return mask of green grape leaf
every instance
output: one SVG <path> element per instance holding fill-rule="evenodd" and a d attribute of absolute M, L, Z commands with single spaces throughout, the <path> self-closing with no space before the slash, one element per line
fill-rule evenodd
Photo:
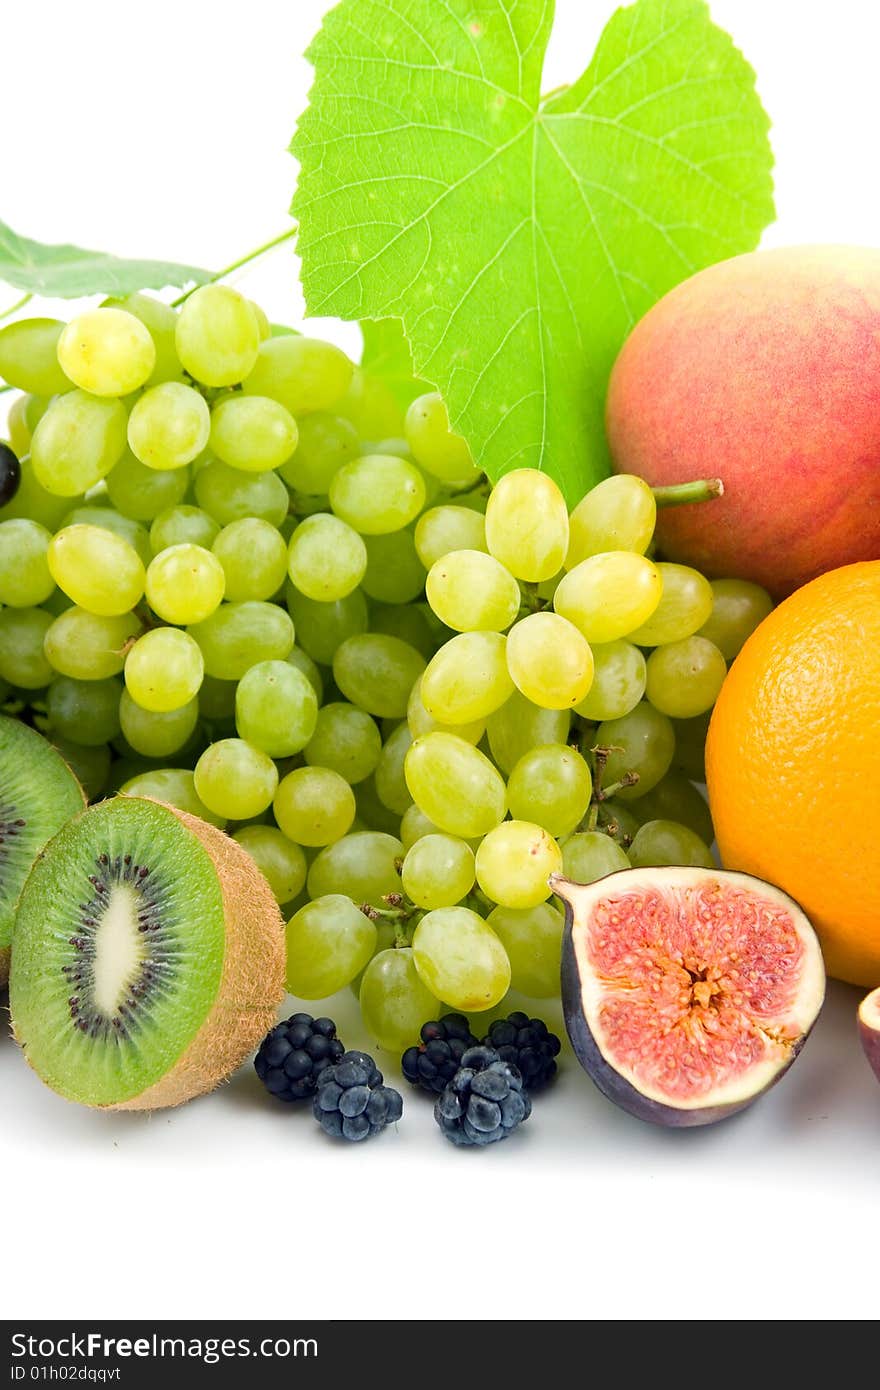
<path fill-rule="evenodd" d="M 50 245 L 20 236 L 0 220 L 0 279 L 10 285 L 33 294 L 53 298 L 76 298 L 99 294 L 123 296 L 145 288 L 183 287 L 192 284 L 202 284 L 212 279 L 212 273 L 201 268 L 151 260 L 130 260 L 65 244 Z"/>
<path fill-rule="evenodd" d="M 412 351 L 399 318 L 389 318 L 375 321 L 363 320 L 360 325 L 363 337 L 363 347 L 361 365 L 368 374 L 383 380 L 404 411 L 416 397 L 434 388 L 428 383 L 416 378 L 413 364 Z"/>
<path fill-rule="evenodd" d="M 444 392 L 453 427 L 468 438 L 476 459 L 493 480 L 514 466 L 534 466 L 554 475 L 572 502 L 608 471 L 602 407 L 610 368 L 626 333 L 647 308 L 676 283 L 713 261 L 752 249 L 773 214 L 769 123 L 754 88 L 754 73 L 727 35 L 712 23 L 704 0 L 640 0 L 613 13 L 587 69 L 574 83 L 541 99 L 541 69 L 553 19 L 553 0 L 342 0 L 329 14 L 308 52 L 316 78 L 291 147 L 301 166 L 293 204 L 308 312 L 351 319 L 401 318 L 417 372 Z"/>

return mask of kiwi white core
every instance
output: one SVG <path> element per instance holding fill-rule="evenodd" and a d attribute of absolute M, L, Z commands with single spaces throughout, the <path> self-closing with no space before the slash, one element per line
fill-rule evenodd
<path fill-rule="evenodd" d="M 123 1002 L 146 954 L 143 936 L 137 931 L 138 896 L 127 883 L 119 883 L 112 888 L 107 905 L 96 930 L 93 970 L 93 996 L 96 1007 L 108 1017 L 114 1016 Z"/>

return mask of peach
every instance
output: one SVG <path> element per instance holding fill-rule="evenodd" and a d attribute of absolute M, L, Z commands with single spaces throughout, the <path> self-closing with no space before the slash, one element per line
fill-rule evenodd
<path fill-rule="evenodd" d="M 880 558 L 880 249 L 843 246 L 806 246 L 754 252 L 709 267 L 671 291 L 643 317 L 625 343 L 612 372 L 607 401 L 607 432 L 615 470 L 642 475 L 654 486 L 704 477 L 721 477 L 725 496 L 707 503 L 663 509 L 657 534 L 664 557 L 692 565 L 711 576 L 734 576 L 756 581 L 779 599 L 826 570 L 856 561 Z"/>

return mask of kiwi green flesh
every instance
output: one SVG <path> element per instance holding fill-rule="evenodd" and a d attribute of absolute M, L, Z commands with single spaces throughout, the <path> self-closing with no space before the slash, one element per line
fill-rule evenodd
<path fill-rule="evenodd" d="M 148 801 L 120 798 L 97 805 L 74 819 L 57 835 L 33 870 L 22 894 L 15 931 L 10 1003 L 15 1032 L 36 1072 L 54 1089 L 70 1099 L 95 1106 L 113 1105 L 135 1098 L 167 1074 L 189 1046 L 208 1015 L 220 989 L 226 938 L 222 889 L 214 863 L 199 841 L 168 808 Z"/>
<path fill-rule="evenodd" d="M 83 809 L 84 795 L 78 781 L 60 755 L 41 735 L 17 720 L 0 715 L 0 952 L 7 950 L 10 944 L 17 902 L 33 861 L 46 843 L 67 821 Z"/>

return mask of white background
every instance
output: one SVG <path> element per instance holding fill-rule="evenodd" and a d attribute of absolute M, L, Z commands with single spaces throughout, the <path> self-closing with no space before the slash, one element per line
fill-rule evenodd
<path fill-rule="evenodd" d="M 457 1151 L 443 1141 L 420 1097 L 409 1098 L 401 1127 L 357 1148 L 327 1142 L 308 1115 L 268 1103 L 249 1067 L 216 1096 L 153 1117 L 96 1115 L 56 1099 L 28 1072 L 10 1039 L 0 1034 L 0 1212 L 5 1247 L 2 1314 L 15 1317 L 416 1317 L 442 1308 L 454 1317 L 853 1318 L 876 1316 L 880 1154 L 880 1093 L 859 1050 L 855 1027 L 856 991 L 836 985 L 802 1059 L 774 1092 L 740 1117 L 709 1130 L 673 1134 L 642 1125 L 606 1104 L 568 1056 L 561 1082 L 515 1139 L 486 1152 Z M 296 170 L 285 150 L 310 80 L 301 54 L 326 7 L 321 0 L 247 0 L 247 4 L 157 0 L 136 10 L 115 0 L 9 6 L 0 28 L 4 54 L 1 214 L 26 235 L 219 267 L 284 228 Z M 880 22 L 874 0 L 714 0 L 712 10 L 753 62 L 774 125 L 779 219 L 765 244 L 829 240 L 880 243 L 876 67 Z M 549 89 L 584 68 L 611 0 L 561 0 L 544 86 Z M 287 246 L 247 275 L 246 288 L 275 317 L 296 322 L 302 312 L 292 254 Z M 352 1000 L 336 1009 L 349 1045 L 361 1044 Z M 336 327 L 336 340 L 355 349 L 357 330 Z"/>

